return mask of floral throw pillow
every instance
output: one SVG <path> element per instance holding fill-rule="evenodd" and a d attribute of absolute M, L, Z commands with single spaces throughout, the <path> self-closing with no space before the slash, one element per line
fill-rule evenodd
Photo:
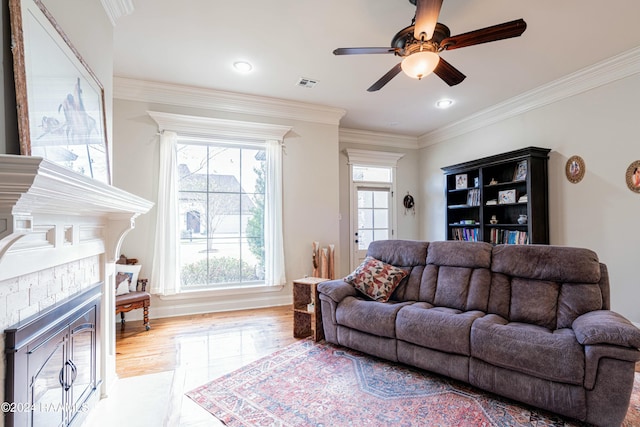
<path fill-rule="evenodd" d="M 358 266 L 354 272 L 347 276 L 344 280 L 369 297 L 380 302 L 386 302 L 402 280 L 409 273 L 404 270 L 376 259 L 368 255 L 359 267 Z"/>

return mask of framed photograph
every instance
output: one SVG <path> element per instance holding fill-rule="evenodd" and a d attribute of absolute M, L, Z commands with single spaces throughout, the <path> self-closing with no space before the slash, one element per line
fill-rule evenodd
<path fill-rule="evenodd" d="M 568 180 L 572 183 L 577 183 L 581 181 L 585 175 L 586 169 L 585 163 L 583 159 L 579 156 L 574 155 L 567 160 L 565 167 L 565 173 Z"/>
<path fill-rule="evenodd" d="M 21 154 L 42 157 L 107 184 L 111 184 L 106 129 L 104 90 L 100 82 L 40 0 L 9 0 L 17 111 Z"/>
<path fill-rule="evenodd" d="M 516 203 L 516 192 L 515 188 L 510 190 L 498 191 L 498 204 L 509 204 Z"/>
<path fill-rule="evenodd" d="M 516 167 L 514 173 L 513 181 L 518 181 L 525 180 L 527 176 L 527 162 L 528 161 L 524 160 L 520 162 L 519 162 Z"/>
<path fill-rule="evenodd" d="M 467 174 L 460 174 L 456 175 L 456 184 L 455 188 L 458 189 L 466 189 L 467 187 Z"/>
<path fill-rule="evenodd" d="M 626 172 L 626 182 L 629 189 L 634 192 L 640 193 L 640 160 L 636 160 L 629 165 Z"/>

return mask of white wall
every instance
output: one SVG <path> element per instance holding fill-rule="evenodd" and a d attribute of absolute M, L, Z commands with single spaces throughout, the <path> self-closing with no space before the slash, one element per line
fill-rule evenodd
<path fill-rule="evenodd" d="M 159 152 L 157 125 L 147 114 L 147 110 L 292 126 L 292 130 L 285 137 L 285 148 L 283 160 L 284 220 L 284 238 L 287 285 L 282 291 L 259 296 L 223 296 L 207 302 L 202 300 L 189 300 L 171 301 L 154 298 L 150 312 L 151 317 L 162 317 L 202 311 L 206 302 L 206 311 L 229 310 L 291 303 L 291 281 L 311 273 L 312 242 L 317 240 L 325 244 L 339 241 L 338 126 L 295 120 L 254 116 L 126 100 L 116 99 L 114 103 L 114 184 L 127 191 L 152 201 L 157 201 L 157 187 Z M 136 228 L 125 237 L 122 251 L 125 255 L 139 259 L 142 266 L 141 277 L 149 277 L 152 259 L 157 212 L 154 207 L 151 212 L 136 221 Z M 138 315 L 131 312 L 131 319 Z"/>
<path fill-rule="evenodd" d="M 425 148 L 420 151 L 420 179 L 422 186 L 419 201 L 422 216 L 421 238 L 428 240 L 441 240 L 445 238 L 445 215 L 444 182 L 441 167 L 528 146 L 552 148 L 549 161 L 550 235 L 551 244 L 587 247 L 597 252 L 601 261 L 608 265 L 611 284 L 612 308 L 636 323 L 640 323 L 640 280 L 637 272 L 640 235 L 637 218 L 640 213 L 640 194 L 629 191 L 625 182 L 625 172 L 631 162 L 640 159 L 640 122 L 638 114 L 638 95 L 640 91 L 640 74 L 605 85 L 455 138 Z M 564 171 L 566 160 L 573 155 L 580 155 L 586 163 L 586 175 L 580 183 L 572 184 L 566 179 Z"/>

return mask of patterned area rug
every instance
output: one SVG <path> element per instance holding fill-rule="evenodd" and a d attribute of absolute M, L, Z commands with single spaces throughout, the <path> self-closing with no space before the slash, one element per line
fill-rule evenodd
<path fill-rule="evenodd" d="M 515 403 L 456 381 L 404 366 L 392 364 L 354 351 L 324 343 L 316 343 L 306 340 L 296 343 L 236 371 L 188 392 L 188 396 L 229 427 L 278 426 L 354 427 L 393 426 L 409 427 L 414 426 L 552 426 L 575 427 L 584 425 L 550 413 Z M 640 377 L 636 375 L 631 404 L 623 427 L 640 426 Z"/>

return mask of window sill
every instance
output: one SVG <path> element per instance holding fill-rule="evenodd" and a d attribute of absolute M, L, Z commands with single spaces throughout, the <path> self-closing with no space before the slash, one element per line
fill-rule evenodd
<path fill-rule="evenodd" d="M 246 295 L 254 295 L 264 293 L 278 292 L 284 289 L 284 285 L 275 286 L 257 285 L 255 286 L 214 289 L 183 290 L 179 293 L 170 295 L 159 295 L 160 300 L 178 300 L 197 299 L 211 297 Z"/>

